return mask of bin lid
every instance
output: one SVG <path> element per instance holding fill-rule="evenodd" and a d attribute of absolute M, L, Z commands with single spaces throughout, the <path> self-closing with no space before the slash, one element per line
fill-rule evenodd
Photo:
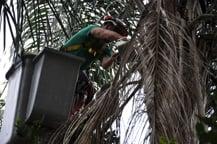
<path fill-rule="evenodd" d="M 51 48 L 45 48 L 35 57 L 34 62 L 35 63 L 41 58 L 39 57 L 43 57 L 41 56 L 46 53 L 50 53 L 58 55 L 61 55 L 69 58 L 73 58 L 82 63 L 85 61 L 84 59 L 78 56 L 73 55 L 65 52 L 56 50 Z"/>

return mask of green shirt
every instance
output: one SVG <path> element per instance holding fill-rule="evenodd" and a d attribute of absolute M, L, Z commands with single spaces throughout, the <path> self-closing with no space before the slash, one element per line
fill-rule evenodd
<path fill-rule="evenodd" d="M 74 35 L 63 45 L 63 49 L 66 49 L 66 52 L 68 52 L 74 55 L 84 58 L 85 61 L 81 67 L 82 70 L 87 69 L 90 65 L 93 62 L 99 59 L 99 60 L 103 60 L 101 59 L 106 56 L 111 56 L 111 51 L 113 51 L 109 48 L 102 48 L 105 46 L 105 42 L 99 39 L 93 37 L 90 32 L 91 32 L 92 29 L 99 27 L 98 25 L 90 25 L 80 30 L 79 32 Z M 101 50 L 102 49 L 104 50 Z"/>

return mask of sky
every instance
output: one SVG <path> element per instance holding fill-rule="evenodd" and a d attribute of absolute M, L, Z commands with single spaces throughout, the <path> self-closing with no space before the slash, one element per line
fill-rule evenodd
<path fill-rule="evenodd" d="M 4 49 L 6 49 L 4 52 L 3 47 L 3 33 L 4 32 L 0 31 L 0 46 L 1 44 L 0 51 L 0 93 L 2 93 L 2 91 L 4 88 L 4 86 L 7 80 L 6 81 L 5 75 L 8 69 L 10 68 L 11 64 L 9 60 L 10 58 L 10 51 L 9 49 L 11 45 L 12 41 L 9 34 L 8 36 L 7 34 L 6 43 L 6 48 Z"/>
<path fill-rule="evenodd" d="M 10 57 L 10 48 L 12 45 L 12 40 L 8 24 L 7 22 L 5 23 L 3 23 L 3 21 L 0 17 L 0 23 L 1 21 L 0 26 L 0 92 L 1 94 L 2 90 L 4 87 L 6 80 L 5 75 L 8 70 L 10 67 L 11 66 L 11 62 L 9 61 Z M 3 44 L 3 39 L 4 37 L 3 32 L 4 34 L 3 28 L 3 24 L 4 24 L 7 26 L 5 27 L 6 31 L 6 37 L 5 35 L 6 39 L 6 44 L 5 49 L 4 51 Z M 14 30 L 14 26 L 12 24 L 12 30 Z M 7 1 L 8 5 L 10 2 L 11 1 Z M 0 98 L 1 100 L 1 96 Z"/>
<path fill-rule="evenodd" d="M 147 115 L 145 114 L 143 114 L 134 126 L 134 130 L 133 132 L 126 141 L 125 137 L 126 132 L 131 121 L 130 121 L 133 114 L 135 110 L 136 109 L 132 109 L 134 106 L 133 102 L 131 99 L 130 101 L 124 109 L 122 113 L 121 120 L 121 130 L 120 143 L 123 144 L 143 144 L 143 140 L 144 140 L 146 136 L 149 131 L 147 131 L 149 125 L 144 125 L 145 121 L 147 121 Z M 145 131 L 144 129 L 145 126 Z M 148 144 L 148 141 L 147 142 Z"/>

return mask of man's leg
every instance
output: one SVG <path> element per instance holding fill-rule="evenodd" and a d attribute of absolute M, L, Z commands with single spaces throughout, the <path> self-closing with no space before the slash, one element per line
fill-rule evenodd
<path fill-rule="evenodd" d="M 88 78 L 85 72 L 81 71 L 80 70 L 78 80 L 76 86 L 75 94 L 74 95 L 75 99 L 71 112 L 70 116 L 71 115 L 72 115 L 76 112 L 80 110 L 82 107 L 83 106 L 87 105 L 93 98 L 94 95 L 96 91 L 95 90 L 92 84 Z"/>
<path fill-rule="evenodd" d="M 81 78 L 79 79 L 83 82 L 83 86 L 81 86 L 82 89 L 80 90 L 84 92 L 82 93 L 83 95 L 83 99 L 85 99 L 85 105 L 86 105 L 91 101 L 92 101 L 94 95 L 96 91 L 94 88 L 93 84 L 92 83 L 89 79 L 86 73 L 82 71 L 79 77 Z M 85 94 L 86 96 L 85 98 L 84 96 Z"/>

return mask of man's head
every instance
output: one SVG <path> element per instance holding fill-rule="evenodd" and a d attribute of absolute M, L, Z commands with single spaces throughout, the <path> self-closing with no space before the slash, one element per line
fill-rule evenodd
<path fill-rule="evenodd" d="M 116 32 L 123 36 L 127 36 L 128 34 L 126 26 L 126 24 L 119 19 L 115 18 L 114 18 L 111 16 L 105 16 L 104 19 L 103 27 L 109 30 L 115 31 Z"/>

